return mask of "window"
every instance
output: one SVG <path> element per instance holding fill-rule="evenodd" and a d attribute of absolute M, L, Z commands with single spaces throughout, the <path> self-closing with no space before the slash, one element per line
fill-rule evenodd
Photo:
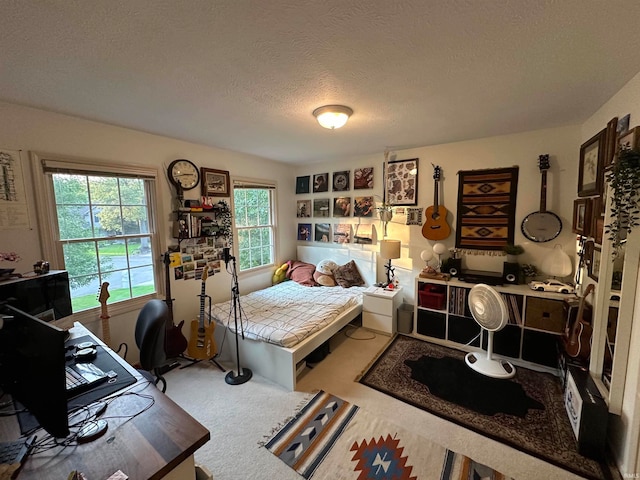
<path fill-rule="evenodd" d="M 43 175 L 37 180 L 45 193 L 37 196 L 41 227 L 43 212 L 48 215 L 42 237 L 44 241 L 43 250 L 48 257 L 56 259 L 54 265 L 63 267 L 69 274 L 73 313 L 99 307 L 97 294 L 103 282 L 108 282 L 109 303 L 124 302 L 155 294 L 158 286 L 156 260 L 160 256 L 152 207 L 155 203 L 155 171 L 125 166 L 103 166 L 66 160 L 33 157 L 38 160 Z"/>
<path fill-rule="evenodd" d="M 275 185 L 248 183 L 234 180 L 233 189 L 233 195 L 235 226 L 238 242 L 237 249 L 239 270 L 243 271 L 262 266 L 273 265 L 275 256 L 274 240 L 275 236 L 274 203 Z"/>

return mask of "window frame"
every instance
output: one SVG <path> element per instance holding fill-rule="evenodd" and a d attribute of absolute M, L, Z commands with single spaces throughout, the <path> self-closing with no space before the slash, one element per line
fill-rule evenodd
<path fill-rule="evenodd" d="M 109 163 L 86 158 L 35 152 L 30 152 L 37 220 L 43 258 L 47 259 L 54 269 L 61 269 L 64 264 L 63 243 L 59 238 L 59 229 L 52 176 L 44 169 L 55 168 L 62 170 L 69 169 L 68 173 L 91 174 L 110 174 L 117 176 L 144 178 L 150 182 L 148 190 L 149 230 L 152 258 L 159 258 L 164 249 L 164 243 L 158 210 L 160 194 L 157 168 L 146 166 Z M 153 272 L 156 289 L 155 293 L 117 302 L 109 305 L 109 312 L 111 316 L 139 310 L 152 298 L 156 298 L 163 293 L 163 281 L 162 262 L 153 262 Z M 73 319 L 80 322 L 95 321 L 100 311 L 100 306 L 73 313 Z"/>
<path fill-rule="evenodd" d="M 263 270 L 272 270 L 276 263 L 278 256 L 277 241 L 277 182 L 274 181 L 235 177 L 231 181 L 231 194 L 230 198 L 233 220 L 233 253 L 239 260 L 239 231 L 255 227 L 244 227 L 238 228 L 236 225 L 236 219 L 235 192 L 236 188 L 240 189 L 253 188 L 257 189 L 261 188 L 270 190 L 270 203 L 271 223 L 267 227 L 271 229 L 272 249 L 272 259 L 271 263 L 242 270 L 238 267 L 238 275 L 244 275 L 262 271 Z"/>

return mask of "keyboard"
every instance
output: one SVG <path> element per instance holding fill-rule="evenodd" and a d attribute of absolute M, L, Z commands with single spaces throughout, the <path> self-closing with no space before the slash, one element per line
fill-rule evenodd
<path fill-rule="evenodd" d="M 19 469 L 29 452 L 37 436 L 33 435 L 28 438 L 14 441 L 0 442 L 0 480 L 16 478 Z"/>
<path fill-rule="evenodd" d="M 66 388 L 68 397 L 74 396 L 84 392 L 90 389 L 94 386 L 105 381 L 109 378 L 100 368 L 91 363 L 79 363 L 72 366 L 68 364 L 65 368 L 66 374 Z"/>

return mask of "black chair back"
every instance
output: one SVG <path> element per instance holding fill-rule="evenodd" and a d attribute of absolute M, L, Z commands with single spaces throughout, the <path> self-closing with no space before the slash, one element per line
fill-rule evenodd
<path fill-rule="evenodd" d="M 140 352 L 140 364 L 143 370 L 152 371 L 165 365 L 167 360 L 165 350 L 165 342 L 166 326 L 168 323 L 168 307 L 164 301 L 157 299 L 153 299 L 146 304 L 139 313 L 135 330 L 135 340 Z"/>

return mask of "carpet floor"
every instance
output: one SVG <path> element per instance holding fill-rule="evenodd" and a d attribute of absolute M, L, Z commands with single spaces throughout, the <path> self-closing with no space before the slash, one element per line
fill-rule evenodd
<path fill-rule="evenodd" d="M 580 455 L 577 450 L 577 444 L 565 411 L 562 390 L 559 379 L 549 374 L 537 372 L 520 367 L 516 369 L 516 376 L 510 380 L 501 380 L 477 378 L 470 380 L 464 377 L 472 371 L 474 376 L 482 376 L 465 367 L 463 352 L 405 336 L 397 336 L 360 379 L 361 383 L 409 404 L 434 414 L 590 479 L 610 478 L 609 469 L 598 462 Z M 495 382 L 509 383 L 500 395 L 494 395 Z M 430 370 L 437 366 L 439 370 L 438 374 Z M 431 390 L 425 383 L 431 384 Z M 484 384 L 493 385 L 488 388 Z"/>

